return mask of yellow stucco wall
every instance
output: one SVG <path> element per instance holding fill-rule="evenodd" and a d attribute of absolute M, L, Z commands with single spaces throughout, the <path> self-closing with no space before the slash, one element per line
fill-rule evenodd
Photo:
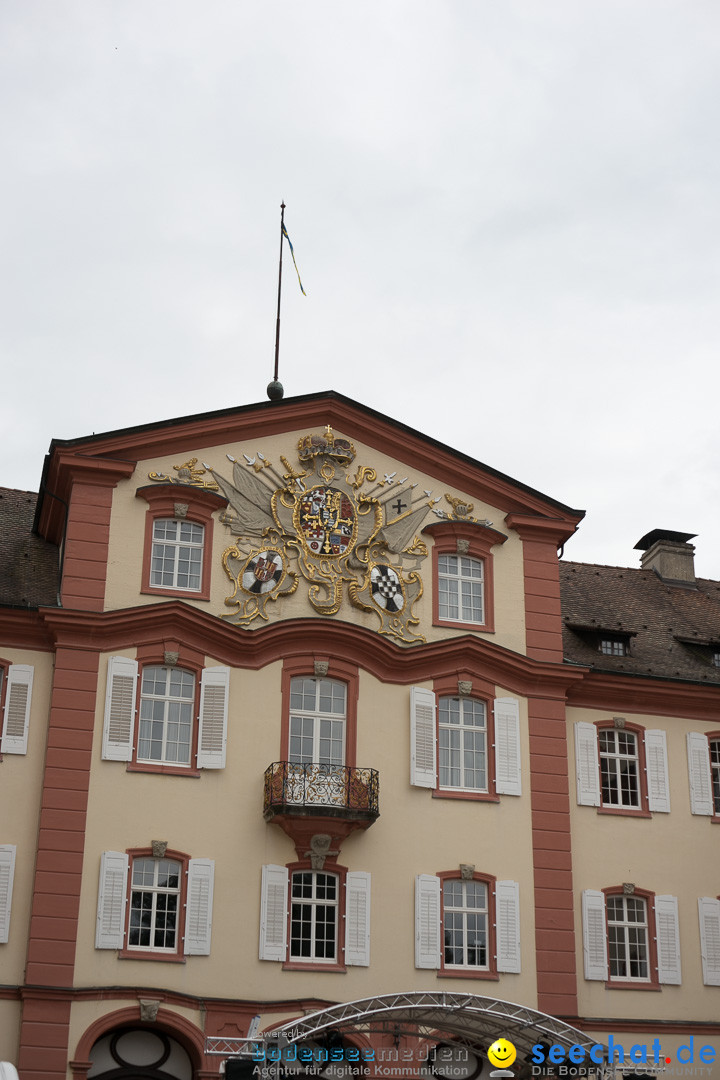
<path fill-rule="evenodd" d="M 574 748 L 574 722 L 592 723 L 610 720 L 619 712 L 573 708 L 568 711 L 568 741 L 571 757 L 570 799 L 578 965 L 579 1008 L 581 1015 L 668 1018 L 691 1015 L 694 1020 L 717 1020 L 720 1010 L 720 988 L 703 986 L 697 900 L 701 896 L 716 897 L 720 892 L 718 853 L 720 828 L 705 817 L 692 815 L 690 808 L 686 733 L 711 729 L 709 724 L 673 717 L 621 712 L 627 721 L 649 730 L 658 729 L 666 731 L 671 813 L 654 812 L 650 818 L 602 813 L 594 807 L 577 805 Z M 606 990 L 604 983 L 583 978 L 581 894 L 586 889 L 600 890 L 632 881 L 638 889 L 679 897 L 679 915 L 682 985 L 663 985 L 660 992 L 641 990 Z"/>
<path fill-rule="evenodd" d="M 282 472 L 281 454 L 297 469 L 296 445 L 304 430 L 280 437 L 273 437 L 254 444 L 231 443 L 215 447 L 188 447 L 186 453 L 139 462 L 132 478 L 120 482 L 114 491 L 105 606 L 107 610 L 157 602 L 164 598 L 140 593 L 147 503 L 135 495 L 138 488 L 151 484 L 149 473 L 176 476 L 172 467 L 193 457 L 214 467 L 224 477 L 232 481 L 232 466 L 225 454 L 243 461 L 243 451 L 252 457 L 258 449 Z M 354 476 L 357 466 L 366 464 L 376 469 L 379 479 L 393 472 L 417 485 L 412 498 L 427 489 L 439 500 L 438 509 L 451 510 L 444 493 L 464 497 L 474 504 L 473 518 L 492 521 L 494 528 L 508 536 L 507 542 L 493 548 L 495 593 L 498 598 L 495 611 L 495 632 L 480 634 L 513 651 L 525 652 L 523 553 L 521 539 L 504 524 L 504 512 L 435 481 L 432 476 L 416 471 L 410 464 L 381 455 L 367 445 L 355 442 L 357 455 L 351 467 L 338 469 L 338 476 Z M 222 565 L 222 553 L 236 541 L 230 530 L 219 521 L 220 511 L 216 511 L 212 555 L 211 600 L 182 599 L 221 618 L 235 609 L 224 602 L 234 588 Z M 432 625 L 432 550 L 420 567 L 424 592 L 414 609 L 421 622 L 413 631 L 433 640 L 459 635 L 466 631 Z M 308 584 L 302 580 L 295 594 L 266 605 L 269 623 L 291 618 L 318 617 L 308 600 Z M 380 623 L 374 614 L 361 611 L 350 603 L 345 585 L 345 600 L 336 618 L 377 630 Z M 429 509 L 421 527 L 440 520 Z M 386 499 L 393 487 L 387 487 L 378 494 Z M 264 624 L 260 618 L 251 623 L 252 630 Z M 177 485 L 178 501 L 182 502 L 183 486 Z M 428 549 L 433 549 L 431 536 L 424 536 Z M 263 478 L 273 482 L 266 471 Z"/>

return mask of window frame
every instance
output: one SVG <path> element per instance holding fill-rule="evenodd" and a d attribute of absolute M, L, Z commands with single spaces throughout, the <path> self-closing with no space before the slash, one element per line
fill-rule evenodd
<path fill-rule="evenodd" d="M 205 525 L 185 518 L 171 517 L 154 517 L 152 523 L 151 564 L 149 582 L 150 588 L 165 590 L 172 593 L 183 592 L 196 594 L 202 592 L 203 578 L 203 571 L 205 563 Z M 172 574 L 176 582 L 180 572 L 179 552 L 184 547 L 199 553 L 198 586 L 164 583 L 153 581 L 155 570 L 156 548 L 170 548 L 174 552 Z M 155 528 L 159 525 L 177 525 L 181 533 L 184 524 L 189 526 L 191 530 L 200 530 L 199 538 L 183 539 L 181 535 L 174 539 L 155 536 Z M 161 573 L 165 573 L 164 568 Z"/>
<path fill-rule="evenodd" d="M 125 894 L 126 908 L 124 923 L 123 945 L 118 951 L 118 959 L 129 959 L 156 960 L 167 962 L 185 963 L 187 954 L 183 951 L 184 947 L 187 915 L 187 887 L 190 856 L 183 852 L 167 849 L 161 858 L 154 856 L 151 848 L 126 849 L 129 862 Z M 132 913 L 133 869 L 135 860 L 150 858 L 157 862 L 165 860 L 174 861 L 180 863 L 180 882 L 178 896 L 177 938 L 175 948 L 171 950 L 129 945 L 130 923 Z"/>
<path fill-rule="evenodd" d="M 280 746 L 280 760 L 289 762 L 291 699 L 291 683 L 294 678 L 304 678 L 318 680 L 325 679 L 344 683 L 346 690 L 346 709 L 344 739 L 345 744 L 343 764 L 350 768 L 356 768 L 357 732 L 357 712 L 359 692 L 359 674 L 358 667 L 334 658 L 304 656 L 286 658 L 283 663 L 281 684 L 282 704 L 282 716 Z M 327 664 L 327 674 L 319 675 L 314 672 L 316 664 Z"/>
<path fill-rule="evenodd" d="M 139 488 L 135 494 L 149 503 L 146 514 L 140 594 L 210 601 L 214 523 L 213 512 L 227 506 L 227 499 L 208 489 L 194 488 L 189 485 L 156 484 Z M 174 520 L 204 526 L 204 537 L 202 551 L 201 587 L 197 590 L 178 587 L 157 586 L 151 584 L 152 554 L 154 525 L 156 520 Z M 182 516 L 175 513 L 176 504 L 187 505 L 187 513 Z"/>
<path fill-rule="evenodd" d="M 659 979 L 656 931 L 655 902 L 656 893 L 636 887 L 632 893 L 626 893 L 622 885 L 602 889 L 605 900 L 605 938 L 608 976 L 604 986 L 609 989 L 661 990 Z M 610 945 L 610 925 L 608 909 L 608 899 L 618 896 L 636 898 L 644 902 L 645 907 L 647 934 L 647 951 L 648 979 L 615 976 L 611 974 Z"/>
<path fill-rule="evenodd" d="M 436 876 L 440 879 L 440 959 L 441 963 L 438 969 L 438 976 L 453 978 L 476 979 L 499 981 L 499 975 L 497 967 L 496 896 L 496 877 L 474 871 L 471 877 L 465 878 L 456 870 L 439 872 Z M 445 883 L 452 881 L 467 882 L 476 881 L 485 885 L 487 893 L 487 967 L 465 966 L 447 964 L 445 958 Z"/>
<path fill-rule="evenodd" d="M 645 728 L 640 725 L 626 721 L 622 727 L 616 727 L 612 719 L 607 721 L 597 721 L 594 725 L 597 731 L 598 777 L 600 796 L 600 804 L 598 808 L 598 813 L 623 816 L 653 817 L 648 805 L 648 793 L 645 748 Z M 638 806 L 630 806 L 611 804 L 606 804 L 603 799 L 602 759 L 600 745 L 600 733 L 607 730 L 626 731 L 635 737 L 637 752 L 637 768 Z"/>
<path fill-rule="evenodd" d="M 127 765 L 128 771 L 148 772 L 187 776 L 199 777 L 203 771 L 197 766 L 201 683 L 204 666 L 204 658 L 192 650 L 180 647 L 179 643 L 165 642 L 162 652 L 157 646 L 139 647 L 137 651 L 138 672 L 132 745 L 132 756 Z M 140 717 L 142 698 L 142 682 L 145 668 L 159 666 L 171 670 L 178 669 L 192 674 L 195 681 L 194 693 L 192 701 L 192 726 L 190 748 L 190 759 L 187 765 L 153 761 L 139 760 L 138 755 L 140 735 Z M 177 664 L 169 665 L 165 663 L 165 655 L 167 651 L 179 653 Z"/>
<path fill-rule="evenodd" d="M 435 720 L 435 733 L 437 752 L 435 776 L 435 785 L 432 791 L 432 798 L 462 799 L 474 801 L 501 802 L 496 790 L 495 703 L 496 687 L 466 672 L 459 675 L 446 676 L 433 680 L 433 690 L 436 699 Z M 462 700 L 466 697 L 484 706 L 486 719 L 486 754 L 487 790 L 459 788 L 440 785 L 440 698 L 453 698 Z M 472 692 L 466 696 L 458 693 L 458 681 L 463 679 L 472 682 Z"/>
<path fill-rule="evenodd" d="M 506 541 L 508 537 L 496 530 L 476 523 L 457 521 L 435 522 L 423 529 L 423 533 L 431 536 L 433 540 L 432 569 L 433 578 L 432 597 L 432 621 L 434 626 L 486 633 L 493 633 L 495 629 L 494 612 L 494 557 L 492 549 Z M 483 622 L 479 623 L 441 618 L 439 614 L 439 570 L 438 563 L 440 555 L 451 555 L 459 558 L 467 557 L 483 564 Z"/>
<path fill-rule="evenodd" d="M 336 863 L 332 857 L 327 857 L 321 870 L 314 868 L 308 859 L 286 864 L 288 875 L 287 902 L 287 942 L 285 959 L 282 963 L 282 970 L 291 970 L 321 972 L 345 972 L 347 968 L 345 957 L 346 893 L 347 867 Z M 292 888 L 293 876 L 298 873 L 327 874 L 335 877 L 338 889 L 336 909 L 336 957 L 332 960 L 309 958 L 295 958 L 291 957 L 292 939 L 292 907 L 293 903 Z"/>
<path fill-rule="evenodd" d="M 720 824 L 720 731 L 712 731 L 704 734 L 706 734 L 708 745 L 708 753 L 710 768 L 710 794 L 712 810 L 710 817 L 711 823 Z M 717 747 L 718 762 L 713 762 L 713 747 Z M 716 773 L 717 775 L 717 797 L 716 799 L 715 780 Z"/>

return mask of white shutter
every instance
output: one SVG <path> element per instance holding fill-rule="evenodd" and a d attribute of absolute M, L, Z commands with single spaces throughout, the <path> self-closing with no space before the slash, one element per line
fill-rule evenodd
<path fill-rule="evenodd" d="M 211 942 L 214 871 L 214 859 L 190 859 L 188 866 L 187 891 L 184 949 L 185 955 L 209 955 Z"/>
<path fill-rule="evenodd" d="M 505 880 L 496 882 L 495 896 L 496 900 L 496 934 L 497 968 L 498 972 L 520 973 L 521 968 L 519 893 L 519 886 L 517 882 Z"/>
<path fill-rule="evenodd" d="M 138 667 L 137 661 L 124 657 L 116 656 L 109 658 L 108 665 L 102 751 L 102 759 L 128 761 L 132 759 L 132 747 Z"/>
<path fill-rule="evenodd" d="M 668 895 L 655 896 L 655 915 L 657 940 L 658 980 L 661 984 L 681 984 L 681 970 L 678 907 L 678 901 L 676 897 Z"/>
<path fill-rule="evenodd" d="M 4 753 L 26 754 L 34 669 L 31 665 L 10 665 L 7 672 L 5 711 L 0 751 Z"/>
<path fill-rule="evenodd" d="M 440 880 L 436 875 L 418 875 L 416 879 L 415 900 L 415 967 L 421 969 L 437 969 L 441 967 Z"/>
<path fill-rule="evenodd" d="M 698 899 L 703 979 L 704 985 L 720 986 L 720 901 L 714 898 L 702 897 Z"/>
<path fill-rule="evenodd" d="M 709 752 L 709 743 L 707 737 L 701 733 L 692 732 L 687 734 L 687 748 L 691 809 L 692 814 L 709 816 L 713 815 L 712 783 Z"/>
<path fill-rule="evenodd" d="M 577 801 L 579 805 L 601 806 L 598 760 L 598 747 L 597 730 L 594 724 L 583 722 L 577 722 L 574 726 L 577 794 Z"/>
<path fill-rule="evenodd" d="M 226 667 L 214 667 L 203 670 L 201 681 L 200 712 L 197 763 L 199 768 L 225 768 L 226 753 L 229 681 L 230 669 Z"/>
<path fill-rule="evenodd" d="M 496 790 L 496 794 L 521 795 L 521 765 L 519 703 L 516 699 L 508 697 L 494 699 Z"/>
<path fill-rule="evenodd" d="M 666 732 L 662 730 L 645 730 L 645 748 L 648 794 L 648 807 L 650 811 L 666 813 L 670 812 L 670 800 Z"/>
<path fill-rule="evenodd" d="M 127 899 L 127 884 L 129 861 L 127 853 L 109 851 L 102 854 L 101 860 L 98 903 L 95 947 L 99 949 L 120 949 L 123 945 L 125 925 L 125 914 Z"/>
<path fill-rule="evenodd" d="M 9 939 L 9 931 L 16 851 L 16 847 L 12 845 L 0 845 L 0 943 L 6 943 Z"/>
<path fill-rule="evenodd" d="M 420 687 L 411 687 L 411 785 L 432 788 L 436 787 L 436 701 L 434 692 Z"/>
<path fill-rule="evenodd" d="M 277 865 L 262 866 L 260 936 L 259 959 L 264 960 L 285 961 L 287 946 L 287 920 L 288 888 L 289 875 L 286 867 Z"/>
<path fill-rule="evenodd" d="M 606 937 L 605 897 L 602 892 L 593 890 L 585 890 L 582 896 L 584 970 L 585 980 L 607 980 L 608 976 Z"/>
<path fill-rule="evenodd" d="M 370 966 L 370 921 L 371 875 L 365 872 L 348 872 L 346 879 L 346 916 L 345 939 L 345 964 L 355 966 Z"/>

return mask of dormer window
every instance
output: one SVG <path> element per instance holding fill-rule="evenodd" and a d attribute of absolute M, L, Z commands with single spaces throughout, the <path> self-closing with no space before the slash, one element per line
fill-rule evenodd
<path fill-rule="evenodd" d="M 711 661 L 714 667 L 720 667 L 720 651 L 713 651 Z"/>
<path fill-rule="evenodd" d="M 624 656 L 628 655 L 629 649 L 629 642 L 627 637 L 623 635 L 609 635 L 602 633 L 599 639 L 598 649 L 603 655 L 612 656 Z"/>

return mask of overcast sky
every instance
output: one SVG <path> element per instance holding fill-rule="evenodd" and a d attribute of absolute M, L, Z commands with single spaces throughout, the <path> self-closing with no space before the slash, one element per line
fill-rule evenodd
<path fill-rule="evenodd" d="M 637 566 L 636 540 L 655 526 L 697 533 L 697 572 L 720 579 L 719 368 L 720 207 L 720 3 L 706 0 L 202 0 L 0 0 L 0 98 L 2 257 L 0 330 L 3 485 L 36 490 L 50 437 L 66 438 L 263 400 L 273 366 L 280 200 L 308 297 L 302 297 L 285 261 L 280 369 L 287 396 L 337 389 L 588 514 L 565 554 L 584 561 Z"/>

